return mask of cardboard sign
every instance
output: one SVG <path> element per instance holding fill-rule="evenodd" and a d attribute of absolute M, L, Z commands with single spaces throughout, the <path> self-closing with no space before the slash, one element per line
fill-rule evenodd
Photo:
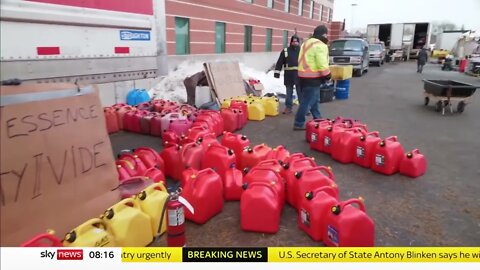
<path fill-rule="evenodd" d="M 226 62 L 218 62 L 206 63 L 206 72 L 209 77 L 209 82 L 210 86 L 214 89 L 215 93 L 218 97 L 220 101 L 226 99 L 233 97 L 246 95 L 244 83 L 238 62 Z"/>
<path fill-rule="evenodd" d="M 19 86 L 1 86 L 0 115 L 1 155 L 0 172 L 1 242 L 1 246 L 17 246 L 38 234 L 43 233 L 48 229 L 53 229 L 59 237 L 92 217 L 97 217 L 120 199 L 118 191 L 111 191 L 119 184 L 110 142 L 106 129 L 105 121 L 97 90 L 91 86 L 80 88 L 72 84 L 27 84 Z"/>

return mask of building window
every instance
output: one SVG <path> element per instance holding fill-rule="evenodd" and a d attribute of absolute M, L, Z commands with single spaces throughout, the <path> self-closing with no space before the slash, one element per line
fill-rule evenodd
<path fill-rule="evenodd" d="M 215 25 L 215 52 L 218 53 L 225 53 L 225 23 L 220 22 L 216 22 Z"/>
<path fill-rule="evenodd" d="M 176 45 L 176 54 L 180 55 L 189 54 L 190 52 L 189 26 L 189 19 L 187 18 L 175 17 L 175 33 L 176 37 L 175 41 Z"/>
<path fill-rule="evenodd" d="M 284 11 L 288 13 L 290 10 L 290 0 L 285 0 L 285 4 Z"/>
<path fill-rule="evenodd" d="M 272 50 L 272 29 L 268 28 L 266 30 L 266 38 L 265 51 L 267 52 L 271 52 Z"/>
<path fill-rule="evenodd" d="M 284 48 L 288 46 L 288 30 L 283 30 L 283 46 Z"/>
<path fill-rule="evenodd" d="M 310 11 L 309 15 L 310 19 L 313 19 L 314 10 L 314 6 L 315 2 L 312 0 L 310 2 Z"/>
<path fill-rule="evenodd" d="M 327 18 L 328 22 L 331 22 L 332 18 L 332 9 L 330 8 L 328 8 L 327 13 L 328 11 Z"/>
<path fill-rule="evenodd" d="M 273 9 L 274 5 L 274 0 L 268 0 L 267 5 L 267 7 Z"/>
<path fill-rule="evenodd" d="M 299 0 L 298 15 L 301 16 L 303 15 L 303 0 Z"/>
<path fill-rule="evenodd" d="M 319 19 L 321 21 L 323 21 L 323 8 L 324 6 L 320 4 Z"/>
<path fill-rule="evenodd" d="M 253 3 L 253 0 L 245 0 L 245 2 L 249 3 Z"/>
<path fill-rule="evenodd" d="M 252 26 L 245 26 L 244 29 L 244 52 L 251 52 L 252 50 Z"/>

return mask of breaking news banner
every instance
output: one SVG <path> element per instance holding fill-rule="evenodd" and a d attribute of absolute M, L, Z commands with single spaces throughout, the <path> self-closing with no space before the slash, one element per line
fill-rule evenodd
<path fill-rule="evenodd" d="M 339 248 L 327 248 L 323 247 L 313 248 L 286 247 L 258 248 L 253 247 L 237 248 L 196 248 L 192 247 L 178 248 L 143 247 L 139 248 L 5 248 L 1 247 L 1 269 L 33 269 L 39 270 L 64 269 L 105 269 L 105 267 L 115 267 L 115 269 L 158 269 L 159 265 L 169 266 L 178 269 L 196 269 L 200 268 L 213 269 L 247 269 L 251 270 L 262 269 L 288 269 L 299 267 L 319 266 L 320 264 L 337 269 L 426 269 L 451 269 L 456 266 L 462 269 L 480 269 L 480 247 L 435 247 Z"/>

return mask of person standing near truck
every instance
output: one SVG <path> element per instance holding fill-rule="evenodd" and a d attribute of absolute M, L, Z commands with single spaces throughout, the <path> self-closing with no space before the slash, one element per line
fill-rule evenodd
<path fill-rule="evenodd" d="M 322 118 L 319 109 L 320 85 L 331 79 L 331 74 L 329 68 L 329 63 L 328 40 L 326 36 L 329 30 L 323 25 L 315 27 L 312 37 L 303 43 L 301 47 L 298 62 L 298 74 L 300 81 L 302 96 L 300 100 L 300 105 L 295 117 L 293 130 L 305 130 L 305 117 L 306 113 L 309 109 L 314 119 Z"/>
<path fill-rule="evenodd" d="M 286 88 L 285 111 L 284 109 L 283 114 L 288 114 L 292 113 L 293 101 L 293 93 L 294 85 L 296 90 L 298 99 L 300 99 L 301 95 L 298 74 L 298 59 L 300 48 L 299 49 L 300 40 L 298 36 L 294 35 L 291 37 L 290 46 L 287 48 L 285 48 L 281 51 L 275 67 L 274 77 L 279 79 L 282 68 L 284 69 L 284 84 Z"/>
<path fill-rule="evenodd" d="M 423 67 L 426 63 L 428 59 L 428 53 L 426 48 L 424 46 L 420 52 L 419 52 L 417 60 L 417 73 L 422 73 L 423 69 Z"/>

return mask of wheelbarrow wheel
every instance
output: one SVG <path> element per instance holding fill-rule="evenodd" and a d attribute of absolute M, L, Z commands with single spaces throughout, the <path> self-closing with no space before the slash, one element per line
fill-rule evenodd
<path fill-rule="evenodd" d="M 435 111 L 438 112 L 442 111 L 443 106 L 443 102 L 442 101 L 438 101 L 436 104 L 436 106 Z"/>
<path fill-rule="evenodd" d="M 462 113 L 464 111 L 466 104 L 464 101 L 460 101 L 457 106 L 457 111 L 458 113 Z"/>
<path fill-rule="evenodd" d="M 429 97 L 425 97 L 424 104 L 426 106 L 428 106 L 430 100 Z"/>

